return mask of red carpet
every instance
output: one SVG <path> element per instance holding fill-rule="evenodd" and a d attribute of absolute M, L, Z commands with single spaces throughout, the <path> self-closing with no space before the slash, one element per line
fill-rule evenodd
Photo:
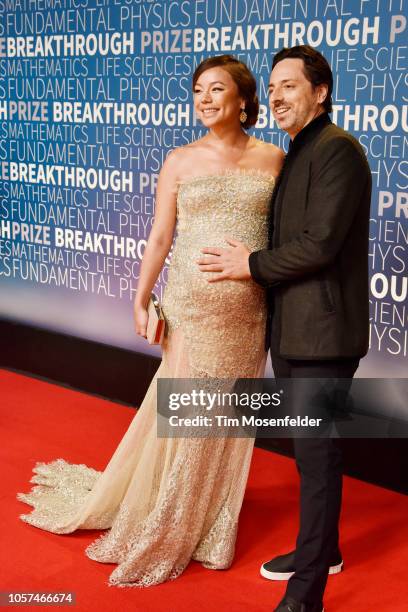
<path fill-rule="evenodd" d="M 94 562 L 85 556 L 84 548 L 102 532 L 82 531 L 67 535 L 57 535 L 40 530 L 22 522 L 17 516 L 31 508 L 14 498 L 18 491 L 28 491 L 32 468 L 36 461 L 48 461 L 61 457 L 71 462 L 82 463 L 103 470 L 134 415 L 134 409 L 66 388 L 0 369 L 2 440 L 1 450 L 2 472 L 2 529 L 0 569 L 0 591 L 75 591 L 77 600 L 75 612 L 133 611 L 204 612 L 272 611 L 284 592 L 285 584 L 272 582 L 259 577 L 259 564 L 274 555 L 283 553 L 293 546 L 297 529 L 298 480 L 293 460 L 255 448 L 248 487 L 241 514 L 236 555 L 233 566 L 228 571 L 210 571 L 193 561 L 181 577 L 174 581 L 146 589 L 108 587 L 106 580 L 115 566 Z M 325 600 L 326 612 L 405 612 L 408 608 L 408 497 L 349 478 L 345 478 L 341 532 L 346 571 L 329 579 Z M 25 606 L 18 609 L 34 609 Z"/>

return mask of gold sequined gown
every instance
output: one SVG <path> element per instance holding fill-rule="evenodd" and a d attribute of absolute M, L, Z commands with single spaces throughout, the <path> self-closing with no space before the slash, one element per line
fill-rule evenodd
<path fill-rule="evenodd" d="M 161 363 L 150 385 L 143 402 L 104 471 L 99 472 L 83 464 L 71 464 L 62 459 L 46 463 L 37 462 L 30 482 L 37 483 L 28 494 L 18 493 L 17 498 L 34 507 L 31 513 L 19 515 L 22 520 L 42 529 L 61 534 L 80 529 L 108 529 L 84 550 L 88 558 L 101 562 L 118 564 L 109 577 L 108 584 L 119 586 L 149 586 L 178 577 L 192 559 L 202 562 L 206 568 L 228 569 L 233 559 L 239 513 L 241 508 L 254 442 L 253 438 L 158 438 L 156 426 L 156 378 L 223 377 L 258 377 L 263 375 L 266 357 L 264 346 L 266 311 L 264 291 L 253 280 L 207 283 L 210 273 L 201 273 L 196 263 L 202 246 L 226 246 L 225 235 L 230 235 L 247 244 L 251 250 L 263 249 L 267 243 L 267 216 L 274 180 L 271 175 L 257 171 L 231 170 L 208 176 L 196 176 L 179 183 L 177 199 L 177 234 L 163 304 L 168 326 Z"/>

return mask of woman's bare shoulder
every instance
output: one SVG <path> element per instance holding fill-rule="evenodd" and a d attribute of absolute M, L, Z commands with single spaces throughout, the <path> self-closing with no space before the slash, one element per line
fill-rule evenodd
<path fill-rule="evenodd" d="M 271 143 L 266 142 L 260 139 L 254 138 L 254 142 L 259 152 L 266 155 L 270 155 L 279 156 L 283 155 L 284 157 L 284 151 L 277 146 Z"/>
<path fill-rule="evenodd" d="M 282 165 L 285 154 L 283 150 L 277 146 L 259 139 L 254 139 L 255 143 L 255 152 L 257 159 L 257 161 L 262 169 L 271 171 L 274 173 L 278 173 Z"/>
<path fill-rule="evenodd" d="M 195 165 L 200 163 L 199 159 L 200 153 L 204 152 L 206 148 L 205 141 L 202 139 L 174 148 L 167 156 L 163 166 L 170 170 L 178 176 L 178 178 L 187 173 L 191 172 L 191 164 Z"/>
<path fill-rule="evenodd" d="M 162 170 L 166 170 L 170 171 L 175 172 L 179 169 L 185 164 L 191 153 L 187 150 L 190 144 L 178 147 L 171 150 L 167 155 L 162 167 Z"/>

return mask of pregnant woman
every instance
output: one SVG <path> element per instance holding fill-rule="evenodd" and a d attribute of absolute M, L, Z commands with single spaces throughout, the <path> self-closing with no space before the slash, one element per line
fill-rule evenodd
<path fill-rule="evenodd" d="M 18 493 L 17 498 L 34 507 L 30 514 L 19 515 L 21 519 L 39 528 L 60 534 L 82 529 L 108 529 L 85 550 L 88 557 L 99 562 L 118 564 L 109 577 L 109 584 L 119 586 L 150 586 L 179 576 L 192 558 L 211 569 L 226 569 L 233 559 L 238 522 L 254 443 L 253 438 L 157 438 L 156 386 L 158 378 L 254 378 L 263 376 L 266 358 L 264 344 L 266 313 L 264 290 L 252 280 L 210 283 L 211 273 L 203 275 L 197 263 L 204 245 L 227 246 L 226 235 L 232 235 L 253 251 L 267 247 L 267 223 L 271 194 L 283 160 L 283 151 L 246 134 L 245 130 L 256 123 L 259 108 L 255 80 L 245 64 L 228 55 L 207 58 L 197 68 L 193 76 L 194 109 L 208 132 L 199 140 L 171 152 L 161 170 L 157 187 L 155 219 L 144 254 L 134 309 L 136 332 L 145 338 L 148 318 L 147 306 L 150 295 L 177 232 L 163 304 L 167 325 L 161 363 L 138 411 L 104 471 L 99 472 L 83 464 L 71 464 L 62 459 L 36 464 L 31 482 L 36 483 L 29 494 Z"/>

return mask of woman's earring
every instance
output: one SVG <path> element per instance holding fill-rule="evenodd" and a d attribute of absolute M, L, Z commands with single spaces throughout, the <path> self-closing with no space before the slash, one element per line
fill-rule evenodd
<path fill-rule="evenodd" d="M 241 123 L 245 123 L 247 119 L 247 114 L 244 109 L 242 109 L 240 114 L 239 117 Z"/>

